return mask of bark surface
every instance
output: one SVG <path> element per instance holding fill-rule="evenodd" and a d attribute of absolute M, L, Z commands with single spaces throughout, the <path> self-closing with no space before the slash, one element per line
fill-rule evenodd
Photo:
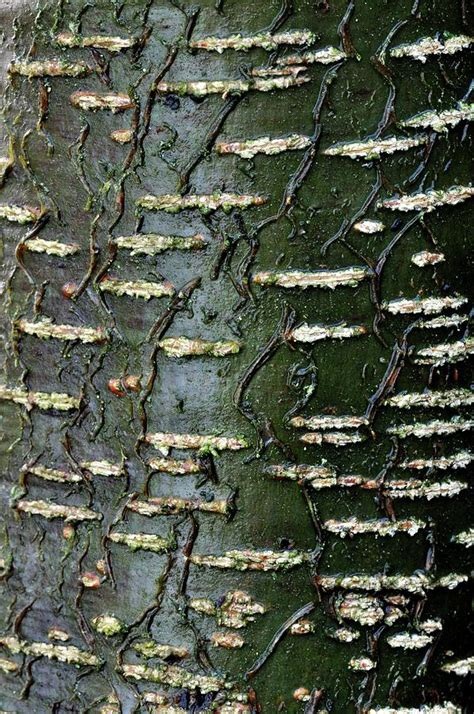
<path fill-rule="evenodd" d="M 472 529 L 468 486 L 472 342 L 467 335 L 472 282 L 469 278 L 472 188 L 470 184 L 469 8 L 467 2 L 437 3 L 410 0 L 316 1 L 156 0 L 42 0 L 37 4 L 7 1 L 1 8 L 0 84 L 4 108 L 0 150 L 0 212 L 3 356 L 0 396 L 2 451 L 0 558 L 0 710 L 7 712 L 169 713 L 192 712 L 468 712 L 472 659 L 468 659 Z"/>

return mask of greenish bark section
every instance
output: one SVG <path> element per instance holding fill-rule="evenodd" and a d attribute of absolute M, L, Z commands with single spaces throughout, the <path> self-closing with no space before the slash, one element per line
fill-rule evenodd
<path fill-rule="evenodd" d="M 318 705 L 305 711 L 353 712 L 377 706 L 414 706 L 449 701 L 468 711 L 468 679 L 439 671 L 443 663 L 468 656 L 469 584 L 410 597 L 405 617 L 391 626 L 356 627 L 361 636 L 349 644 L 334 641 L 334 594 L 317 591 L 315 575 L 365 573 L 446 575 L 471 571 L 467 550 L 450 539 L 469 527 L 470 503 L 465 490 L 452 499 L 383 499 L 376 490 L 336 487 L 317 491 L 296 482 L 272 479 L 265 470 L 276 463 L 323 464 L 341 473 L 391 480 L 413 476 L 398 466 L 403 459 L 441 457 L 468 447 L 468 435 L 397 441 L 385 432 L 390 425 L 451 418 L 454 410 L 397 411 L 376 403 L 363 442 L 343 447 L 305 445 L 289 422 L 291 415 L 364 415 L 399 349 L 402 359 L 393 392 L 470 386 L 469 361 L 433 369 L 415 364 L 413 357 L 420 347 L 464 338 L 464 329 L 406 330 L 416 316 L 394 316 L 380 310 L 381 302 L 403 296 L 472 295 L 468 263 L 471 213 L 467 202 L 420 216 L 375 209 L 377 199 L 468 184 L 472 142 L 466 122 L 441 135 L 429 134 L 429 144 L 375 160 L 354 160 L 322 153 L 331 145 L 372 136 L 412 136 L 396 124 L 425 109 L 450 109 L 468 93 L 469 69 L 463 53 L 420 62 L 390 58 L 388 48 L 442 32 L 465 33 L 469 19 L 464 4 L 365 0 L 352 9 L 344 0 L 258 3 L 206 0 L 193 4 L 142 0 L 87 3 L 74 0 L 10 12 L 4 28 L 4 55 L 38 60 L 57 56 L 93 65 L 95 71 L 84 78 L 12 78 L 6 87 L 2 157 L 13 142 L 16 163 L 0 191 L 0 203 L 46 207 L 49 220 L 24 227 L 0 219 L 4 270 L 2 306 L 5 344 L 2 381 L 12 387 L 82 396 L 82 407 L 69 415 L 0 402 L 3 435 L 1 497 L 3 511 L 1 605 L 2 632 L 30 642 L 48 642 L 48 630 L 57 627 L 71 635 L 67 643 L 100 657 L 101 667 L 84 668 L 2 650 L 0 656 L 24 666 L 17 673 L 0 672 L 0 709 L 10 712 L 152 712 L 142 692 L 168 692 L 185 711 L 209 711 L 216 696 L 123 678 L 122 664 L 148 663 L 132 646 L 148 638 L 190 651 L 179 666 L 195 674 L 229 678 L 241 693 L 253 689 L 249 710 L 301 712 L 307 706 L 292 697 L 297 688 L 325 690 Z M 317 35 L 317 47 L 337 46 L 349 53 L 346 61 L 308 67 L 309 82 L 296 88 L 199 99 L 154 92 L 155 81 L 247 79 L 252 71 L 299 49 L 209 52 L 187 50 L 188 39 L 306 28 Z M 178 476 L 151 470 L 148 461 L 161 455 L 143 440 L 149 431 L 247 438 L 250 447 L 240 451 L 171 451 L 171 458 L 195 458 L 203 474 Z M 266 609 L 237 633 L 246 641 L 240 650 L 212 647 L 211 635 L 220 629 L 215 618 L 189 610 L 189 598 L 209 598 L 218 603 L 232 590 L 243 590 Z M 134 203 L 145 194 L 213 194 L 220 192 L 268 196 L 265 206 L 203 214 L 195 210 L 173 213 L 138 211 Z M 186 555 L 221 554 L 236 549 L 310 552 L 310 561 L 293 569 L 265 572 L 208 569 L 187 564 Z M 251 276 L 258 271 L 335 269 L 362 264 L 371 275 L 356 287 L 292 289 L 252 286 Z M 413 536 L 339 538 L 320 529 L 327 519 L 372 518 L 422 518 L 429 526 Z M 43 316 L 62 324 L 107 328 L 112 340 L 99 344 L 68 343 L 12 333 L 11 324 L 21 317 L 31 320 Z M 231 518 L 205 511 L 149 518 L 126 508 L 131 495 L 235 502 Z M 295 134 L 314 137 L 310 149 L 244 159 L 216 154 L 214 143 Z M 138 233 L 182 236 L 203 235 L 208 244 L 201 250 L 171 250 L 151 256 L 113 249 L 113 238 Z M 164 336 L 239 341 L 243 349 L 226 357 L 172 358 L 156 347 Z M 101 522 L 79 523 L 64 533 L 65 522 L 17 513 L 14 505 L 19 498 L 87 507 L 103 515 Z M 367 336 L 305 344 L 284 340 L 289 328 L 302 323 L 332 325 L 340 321 L 367 327 Z M 63 32 L 140 38 L 135 49 L 116 54 L 88 49 L 57 49 L 53 36 Z M 104 274 L 128 281 L 171 282 L 181 295 L 146 301 L 99 290 Z M 444 628 L 433 650 L 405 651 L 389 647 L 386 637 L 438 616 Z M 75 91 L 128 94 L 136 108 L 117 113 L 81 111 L 68 100 Z M 170 552 L 131 550 L 106 538 L 115 531 L 163 536 Z M 63 258 L 26 250 L 20 244 L 32 236 L 80 245 L 80 252 Z M 26 464 L 82 473 L 82 482 L 62 484 L 20 474 Z M 313 634 L 274 636 L 285 623 L 307 605 Z M 94 475 L 82 464 L 100 459 L 123 465 L 121 475 Z M 368 236 L 350 229 L 355 218 L 382 219 L 384 232 Z M 423 249 L 445 254 L 445 262 L 419 269 L 410 257 Z M 377 667 L 366 675 L 347 668 L 352 657 L 371 656 Z M 116 634 L 94 631 L 94 619 L 114 614 Z M 468 479 L 462 470 L 422 475 L 423 480 Z M 111 131 L 132 128 L 132 143 L 121 145 L 111 140 Z M 127 375 L 140 376 L 139 391 L 109 382 Z M 63 285 L 76 285 L 73 300 L 64 296 Z"/>

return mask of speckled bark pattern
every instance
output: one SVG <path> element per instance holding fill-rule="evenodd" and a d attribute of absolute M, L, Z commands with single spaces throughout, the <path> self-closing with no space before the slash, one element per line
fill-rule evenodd
<path fill-rule="evenodd" d="M 0 509 L 0 711 L 22 714 L 184 714 L 351 714 L 391 712 L 461 714 L 469 708 L 469 617 L 473 535 L 468 472 L 472 459 L 472 339 L 468 335 L 472 287 L 468 257 L 472 233 L 470 49 L 473 18 L 467 3 L 420 0 L 93 0 L 5 1 L 0 8 L 0 83 L 4 112 L 0 143 L 0 195 L 2 372 L 0 376 Z"/>

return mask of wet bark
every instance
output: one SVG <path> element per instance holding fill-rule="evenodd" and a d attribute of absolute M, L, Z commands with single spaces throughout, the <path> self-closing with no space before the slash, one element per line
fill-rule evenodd
<path fill-rule="evenodd" d="M 465 2 L 441 4 L 408 1 L 218 2 L 40 0 L 39 4 L 9 1 L 1 7 L 0 87 L 5 101 L 0 148 L 0 231 L 3 254 L 2 330 L 4 341 L 0 399 L 2 425 L 0 566 L 0 709 L 10 712 L 364 712 L 386 707 L 445 712 L 469 711 L 469 677 L 449 666 L 469 656 L 470 504 L 468 486 L 472 343 L 467 335 L 469 302 L 470 193 L 469 66 L 466 47 L 446 55 L 448 38 L 467 35 L 471 19 Z M 391 50 L 431 37 L 442 47 L 421 59 Z M 239 34 L 256 38 L 248 50 L 209 41 Z M 437 114 L 421 123 L 408 122 L 425 109 Z M 408 211 L 397 201 L 415 195 Z M 454 110 L 445 127 L 438 115 Z"/>

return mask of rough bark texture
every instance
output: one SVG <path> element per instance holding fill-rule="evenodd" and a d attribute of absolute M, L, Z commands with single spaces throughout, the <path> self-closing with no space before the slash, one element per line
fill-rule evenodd
<path fill-rule="evenodd" d="M 414 711 L 460 712 L 469 710 L 469 550 L 472 540 L 467 492 L 470 386 L 467 300 L 441 300 L 390 310 L 396 299 L 472 297 L 469 264 L 469 71 L 465 38 L 453 55 L 445 52 L 446 32 L 456 37 L 469 34 L 469 4 L 400 0 L 329 1 L 141 0 L 43 0 L 2 5 L 0 62 L 5 118 L 0 147 L 0 229 L 3 249 L 2 504 L 0 608 L 0 709 L 7 712 L 293 712 L 363 712 L 385 707 Z M 243 53 L 236 37 L 229 43 L 202 40 L 239 35 L 258 36 Z M 424 38 L 438 39 L 398 53 L 390 50 Z M 429 386 L 431 392 L 457 390 L 446 396 L 417 397 Z M 407 121 L 424 110 L 448 115 Z M 418 194 L 417 198 L 406 211 L 397 199 Z M 409 399 L 385 401 L 405 390 Z M 438 52 L 418 58 L 420 48 Z"/>

